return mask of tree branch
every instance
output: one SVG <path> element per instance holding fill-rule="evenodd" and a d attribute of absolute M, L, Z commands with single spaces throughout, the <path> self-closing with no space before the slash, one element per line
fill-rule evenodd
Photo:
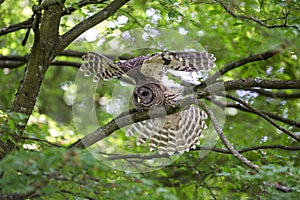
<path fill-rule="evenodd" d="M 37 13 L 43 10 L 47 9 L 51 6 L 55 6 L 58 5 L 63 7 L 64 1 L 66 0 L 45 0 L 40 3 L 41 4 L 35 5 L 33 6 L 32 9 L 34 13 Z"/>
<path fill-rule="evenodd" d="M 145 159 L 164 158 L 169 158 L 170 156 L 171 155 L 165 154 L 151 154 L 147 155 L 139 154 L 129 154 L 125 155 L 121 154 L 108 154 L 101 152 L 98 153 L 103 154 L 107 156 L 106 159 L 110 160 L 125 159 Z M 240 153 L 245 153 L 250 151 L 266 149 L 280 149 L 290 151 L 300 151 L 300 147 L 296 146 L 297 147 L 290 146 L 278 145 L 274 144 L 276 145 L 268 145 L 254 146 L 243 148 L 239 150 L 236 150 Z M 226 149 L 219 148 L 213 147 L 199 146 L 195 149 L 191 149 L 190 151 L 211 151 L 219 153 L 228 154 L 232 154 L 230 150 Z"/>
<path fill-rule="evenodd" d="M 255 164 L 250 161 L 245 157 L 238 152 L 230 143 L 229 141 L 224 134 L 221 127 L 220 127 L 218 122 L 216 118 L 214 116 L 213 112 L 209 109 L 207 105 L 200 101 L 198 101 L 198 105 L 206 112 L 212 123 L 218 135 L 222 142 L 225 146 L 233 155 L 235 157 L 241 162 L 251 168 L 257 172 L 259 172 L 259 166 Z"/>
<path fill-rule="evenodd" d="M 243 105 L 255 113 L 262 117 L 271 124 L 279 130 L 283 132 L 291 137 L 297 141 L 300 142 L 300 138 L 292 133 L 288 131 L 288 130 L 274 122 L 270 117 L 259 111 L 254 108 L 245 102 L 228 94 L 225 94 L 221 95 L 221 94 L 218 96 L 223 96 L 223 97 L 231 99 Z"/>
<path fill-rule="evenodd" d="M 28 117 L 23 120 L 21 125 L 16 123 L 17 131 L 10 135 L 11 139 L 7 142 L 0 140 L 0 147 L 2 151 L 0 153 L 0 159 L 2 159 L 5 155 L 13 150 L 20 139 L 27 123 L 28 119 L 32 112 L 35 105 L 40 88 L 46 72 L 50 64 L 53 59 L 53 50 L 55 50 L 57 44 L 59 32 L 59 25 L 63 9 L 62 5 L 54 4 L 56 5 L 51 6 L 42 13 L 36 13 L 35 16 L 33 30 L 35 34 L 34 41 L 24 74 L 23 79 L 17 91 L 10 112 L 17 112 L 25 114 Z M 60 0 L 61 3 L 65 0 Z"/>
<path fill-rule="evenodd" d="M 215 100 L 216 99 L 210 99 L 212 102 L 222 108 L 230 107 L 233 108 L 247 112 L 253 113 L 254 112 L 244 106 L 240 104 L 232 103 L 227 103 Z M 293 126 L 300 128 L 300 122 L 299 122 L 289 119 L 282 117 L 273 113 L 261 111 L 264 114 L 268 116 L 273 119 L 277 120 L 290 125 Z"/>
<path fill-rule="evenodd" d="M 4 56 L 0 55 L 0 68 L 8 68 L 12 69 L 13 68 L 17 68 L 23 66 L 27 61 L 29 57 L 27 53 L 26 55 L 22 56 L 14 55 L 8 56 Z M 85 52 L 70 50 L 64 50 L 57 56 L 63 56 L 77 58 L 83 58 L 81 57 L 87 53 Z M 73 67 L 80 68 L 80 67 L 82 63 L 81 62 L 61 61 L 56 60 L 51 62 L 51 65 L 58 66 L 69 66 Z M 104 55 L 108 58 L 112 59 L 112 60 L 116 58 L 118 56 L 112 55 Z M 118 57 L 121 59 L 128 59 L 128 57 Z"/>
<path fill-rule="evenodd" d="M 80 140 L 70 146 L 70 149 L 79 148 L 86 148 L 92 145 L 101 140 L 120 128 L 131 124 L 134 122 L 142 121 L 150 118 L 147 111 L 142 111 L 140 112 L 135 112 L 131 114 L 122 113 L 115 119 L 110 122 L 106 125 L 97 129 Z M 239 160 L 254 170 L 258 171 L 259 167 L 240 154 L 230 143 L 226 137 L 223 133 L 218 123 L 211 110 L 203 103 L 199 101 L 195 101 L 194 99 L 187 99 L 174 106 L 165 106 L 155 110 L 151 113 L 151 117 L 158 117 L 165 113 L 169 115 L 180 111 L 180 108 L 185 108 L 191 104 L 196 103 L 201 106 L 208 115 L 212 122 L 220 138 L 223 143 L 232 154 Z"/>
<path fill-rule="evenodd" d="M 19 138 L 26 141 L 30 140 L 28 141 L 32 141 L 41 142 L 47 144 L 51 146 L 62 148 L 66 148 L 66 147 L 59 144 L 56 144 L 48 141 L 44 139 L 33 138 L 25 137 L 24 137 Z"/>
<path fill-rule="evenodd" d="M 114 0 L 114 1 L 102 10 L 101 11 L 82 21 L 70 30 L 63 35 L 61 37 L 60 42 L 57 48 L 57 52 L 60 52 L 64 49 L 72 42 L 83 33 L 106 19 L 112 15 L 121 7 L 130 0 Z"/>
<path fill-rule="evenodd" d="M 225 10 L 228 13 L 234 18 L 243 19 L 255 22 L 256 23 L 267 28 L 292 28 L 298 30 L 299 30 L 299 27 L 296 25 L 287 25 L 287 21 L 288 13 L 285 15 L 283 24 L 277 25 L 270 25 L 265 23 L 266 21 L 270 21 L 269 20 L 265 20 L 256 18 L 251 16 L 241 15 L 239 15 L 235 13 L 221 0 L 216 0 Z"/>
<path fill-rule="evenodd" d="M 279 53 L 288 46 L 288 42 L 285 42 L 278 47 L 259 54 L 251 55 L 247 57 L 233 62 L 226 65 L 221 69 L 213 75 L 206 80 L 207 83 L 211 83 L 215 82 L 216 79 L 227 72 L 242 66 L 249 63 L 257 61 L 266 60 L 278 54 Z"/>
<path fill-rule="evenodd" d="M 25 29 L 30 28 L 32 27 L 33 19 L 34 18 L 30 18 L 22 22 L 8 26 L 8 27 L 1 28 L 0 31 L 0 36 L 5 35 L 9 33 L 17 31 L 21 29 Z"/>
<path fill-rule="evenodd" d="M 273 98 L 291 99 L 296 99 L 300 98 L 300 93 L 297 93 L 289 94 L 285 92 L 274 92 L 261 89 L 249 89 L 249 91 L 252 91 L 258 93 L 258 94 Z"/>
<path fill-rule="evenodd" d="M 205 83 L 194 87 L 194 91 L 198 94 L 199 99 L 208 97 L 212 94 L 217 94 L 223 91 L 241 89 L 249 89 L 255 87 L 265 88 L 272 89 L 300 89 L 300 80 L 267 80 L 256 78 L 245 78 L 245 79 L 226 81 L 227 82 L 222 82 L 220 81 L 216 83 L 210 85 Z"/>
<path fill-rule="evenodd" d="M 90 133 L 70 146 L 70 149 L 77 148 L 86 148 L 92 145 L 113 133 L 115 131 L 121 128 L 131 124 L 145 120 L 150 119 L 150 117 L 148 113 L 148 111 L 139 111 L 135 109 L 134 109 L 122 113 L 117 117 L 111 121 L 106 125 L 102 127 L 100 127 L 91 133 Z M 151 111 L 151 117 L 155 117 L 153 118 L 164 116 L 165 114 L 170 115 L 168 114 L 173 114 L 182 110 L 186 108 L 190 105 L 194 103 L 196 103 L 194 98 L 193 100 L 188 98 L 175 105 L 176 106 L 170 105 L 164 106 L 157 109 Z"/>
<path fill-rule="evenodd" d="M 230 81 L 223 83 L 218 83 L 211 86 L 199 92 L 198 99 L 204 98 L 212 94 L 219 94 L 225 90 L 240 89 L 246 88 L 257 87 L 262 86 L 260 87 L 282 88 L 284 87 L 288 89 L 295 88 L 300 88 L 300 80 L 292 80 L 288 81 L 274 80 L 271 81 L 267 80 L 261 80 L 257 81 L 256 79 L 242 79 L 240 80 Z M 98 141 L 106 137 L 116 130 L 122 127 L 132 124 L 133 122 L 137 122 L 149 119 L 149 117 L 146 111 L 138 112 L 135 110 L 131 110 L 133 111 L 121 113 L 117 118 L 113 120 L 105 126 L 101 127 L 89 134 L 79 141 L 72 145 L 72 147 L 76 147 L 83 148 L 84 146 L 88 147 L 92 145 Z M 164 107 L 167 111 L 168 115 L 177 112 L 179 108 L 178 106 L 174 108 L 169 106 Z M 189 99 L 179 105 L 187 106 L 196 102 Z M 160 115 L 159 110 L 155 112 L 157 117 Z"/>
<path fill-rule="evenodd" d="M 55 60 L 51 62 L 51 65 L 54 66 L 67 66 L 71 67 L 80 68 L 81 64 L 80 62 L 63 61 L 56 60 Z"/>
<path fill-rule="evenodd" d="M 32 17 L 22 22 L 5 27 L 0 29 L 0 36 L 23 29 L 27 29 L 32 27 L 33 19 Z M 74 4 L 74 5 L 67 8 L 63 11 L 62 16 L 67 15 L 77 10 L 80 8 L 90 4 L 97 4 L 102 3 L 106 0 L 98 1 L 100 0 L 83 0 L 79 2 Z M 45 4 L 37 5 L 33 6 L 33 12 L 37 12 L 52 5 L 53 5 L 57 4 L 57 0 L 50 0 L 52 1 L 47 1 L 47 3 Z"/>
<path fill-rule="evenodd" d="M 64 10 L 63 15 L 67 15 L 70 14 L 75 11 L 79 9 L 78 8 L 84 7 L 84 6 L 92 4 L 99 4 L 105 2 L 106 0 L 81 0 L 81 1 L 77 3 L 77 2 L 73 5 L 69 7 Z"/>
<path fill-rule="evenodd" d="M 239 89 L 246 89 L 254 87 L 258 87 L 272 89 L 300 89 L 300 80 L 268 80 L 257 78 L 245 78 L 247 79 L 243 79 L 237 80 L 224 82 L 224 86 L 226 90 Z"/>
<path fill-rule="evenodd" d="M 7 56 L 7 60 L 3 60 L 1 59 L 5 56 L 0 56 L 0 69 L 3 68 L 10 68 L 8 69 L 18 68 L 24 65 L 27 61 L 27 60 L 26 56 L 22 57 L 14 56 L 8 56 L 12 58 L 8 58 Z M 81 64 L 81 62 L 63 61 L 57 60 L 53 60 L 50 65 L 55 66 L 69 66 L 73 67 L 80 68 Z"/>

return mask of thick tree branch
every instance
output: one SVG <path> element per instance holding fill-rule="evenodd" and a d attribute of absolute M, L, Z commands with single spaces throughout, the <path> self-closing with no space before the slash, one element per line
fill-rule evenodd
<path fill-rule="evenodd" d="M 34 5 L 32 8 L 33 12 L 36 13 L 37 13 L 43 10 L 47 9 L 51 6 L 58 6 L 56 5 L 63 7 L 65 6 L 63 5 L 65 1 L 66 0 L 47 0 L 45 1 L 41 1 L 41 3 L 37 5 Z"/>
<path fill-rule="evenodd" d="M 240 79 L 242 80 L 230 81 L 224 83 L 218 83 L 208 87 L 207 89 L 200 91 L 198 95 L 199 99 L 204 98 L 213 94 L 219 94 L 224 91 L 224 85 L 226 90 L 239 89 L 255 87 L 260 87 L 283 88 L 289 88 L 287 89 L 296 88 L 300 88 L 300 80 L 291 81 L 271 80 L 273 81 L 266 80 L 246 79 Z M 121 114 L 120 116 L 113 120 L 105 126 L 99 128 L 92 133 L 88 135 L 81 140 L 72 145 L 74 147 L 78 147 L 83 148 L 84 146 L 88 147 L 92 145 L 98 141 L 106 137 L 116 130 L 120 128 L 131 124 L 134 122 L 142 121 L 150 118 L 149 117 L 146 111 L 140 112 L 134 111 L 130 111 L 130 115 L 126 112 Z M 165 107 L 168 114 L 178 112 L 178 107 L 175 108 L 171 107 Z M 186 102 L 179 105 L 189 105 L 196 102 L 193 100 L 186 100 Z M 156 116 L 159 116 L 159 111 L 157 111 Z"/>
<path fill-rule="evenodd" d="M 300 80 L 268 80 L 256 78 L 248 78 L 244 79 L 236 80 L 232 81 L 228 81 L 224 83 L 224 86 L 226 90 L 239 89 L 246 89 L 254 87 L 266 88 L 271 89 L 300 89 Z"/>
<path fill-rule="evenodd" d="M 114 0 L 114 1 L 102 10 L 99 12 L 84 20 L 78 24 L 66 33 L 65 34 L 61 36 L 60 42 L 57 48 L 57 52 L 61 52 L 64 49 L 72 42 L 83 33 L 106 19 L 112 15 L 121 7 L 130 0 Z"/>
<path fill-rule="evenodd" d="M 133 122 L 137 122 L 145 120 L 150 118 L 147 111 L 142 111 L 140 112 L 134 112 L 131 114 L 123 113 L 118 117 L 110 122 L 106 125 L 97 129 L 80 140 L 70 146 L 70 149 L 79 148 L 86 148 L 92 145 L 113 133 L 115 131 L 125 126 L 132 124 Z M 151 112 L 151 117 L 158 117 L 165 114 L 172 114 L 181 110 L 180 108 L 185 108 L 194 103 L 199 104 L 204 110 L 208 115 L 212 122 L 220 138 L 223 143 L 233 155 L 243 163 L 255 170 L 258 171 L 259 167 L 240 154 L 230 143 L 226 137 L 223 133 L 217 121 L 212 112 L 204 103 L 196 101 L 195 99 L 187 99 L 174 106 L 165 106 L 155 110 Z"/>
<path fill-rule="evenodd" d="M 86 148 L 92 145 L 113 133 L 115 131 L 121 128 L 131 124 L 145 120 L 150 119 L 150 117 L 148 113 L 148 111 L 139 111 L 135 109 L 127 111 L 122 113 L 106 125 L 102 127 L 100 127 L 91 133 L 90 133 L 83 138 L 77 141 L 77 142 L 70 146 L 71 149 L 76 148 Z M 169 105 L 151 111 L 151 117 L 158 117 L 163 116 L 166 114 L 172 114 L 178 112 L 183 109 L 196 102 L 195 101 L 194 99 L 187 99 L 179 103 L 174 107 Z"/>
<path fill-rule="evenodd" d="M 218 82 L 209 86 L 205 88 L 202 87 L 205 85 L 199 85 L 195 87 L 195 90 L 199 96 L 200 97 L 206 97 L 210 95 L 210 93 L 218 93 L 225 90 L 247 89 L 250 89 L 254 87 L 257 87 L 269 89 L 300 89 L 300 80 L 268 80 L 256 78 L 244 78 L 246 79 L 235 80 L 223 82 Z"/>
<path fill-rule="evenodd" d="M 12 141 L 5 142 L 0 140 L 0 147 L 2 151 L 0 153 L 0 159 L 4 157 L 8 153 L 9 153 L 15 148 L 15 144 L 19 141 L 22 136 L 23 131 L 27 123 L 27 121 L 32 112 L 35 105 L 40 88 L 42 82 L 45 74 L 50 64 L 53 59 L 53 52 L 57 45 L 59 33 L 59 26 L 61 18 L 61 14 L 63 10 L 63 6 L 59 4 L 54 4 L 53 6 L 49 6 L 48 9 L 44 10 L 43 15 L 40 13 L 36 13 L 35 16 L 33 30 L 35 34 L 34 41 L 25 71 L 23 79 L 19 87 L 15 97 L 11 108 L 11 112 L 17 112 L 25 114 L 28 118 L 24 119 L 22 125 L 16 125 L 18 132 L 11 135 Z M 60 0 L 59 2 L 64 3 L 64 0 Z"/>

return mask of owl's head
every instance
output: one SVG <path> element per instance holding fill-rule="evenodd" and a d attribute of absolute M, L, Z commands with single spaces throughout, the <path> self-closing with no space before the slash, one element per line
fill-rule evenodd
<path fill-rule="evenodd" d="M 165 97 L 164 96 L 164 92 L 162 88 L 158 84 L 154 83 L 147 83 L 149 84 L 140 85 L 135 88 L 133 92 L 133 102 L 137 107 L 146 109 L 156 105 L 163 105 Z"/>

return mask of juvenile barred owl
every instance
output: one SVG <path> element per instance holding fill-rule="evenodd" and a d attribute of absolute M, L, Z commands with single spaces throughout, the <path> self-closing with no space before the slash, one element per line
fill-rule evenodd
<path fill-rule="evenodd" d="M 178 101 L 184 97 L 181 87 L 171 87 L 162 80 L 170 70 L 190 72 L 207 71 L 214 67 L 214 63 L 215 59 L 214 55 L 206 52 L 169 52 L 157 53 L 146 56 L 140 56 L 126 61 L 114 62 L 102 55 L 91 52 L 83 57 L 84 62 L 80 69 L 84 71 L 86 76 L 94 75 L 94 81 L 105 80 L 113 78 L 120 78 L 125 74 L 132 78 L 137 86 L 134 89 L 132 97 L 134 105 L 139 109 L 144 110 L 151 110 L 164 105 L 173 105 Z M 193 105 L 187 109 L 177 113 L 163 117 L 150 119 L 133 124 L 126 132 L 126 136 L 138 135 L 137 140 L 137 145 L 145 144 L 148 140 L 150 151 L 156 150 L 160 153 L 164 153 L 173 154 L 177 152 L 182 153 L 196 147 L 199 142 L 199 138 L 203 129 L 206 129 L 206 124 L 204 120 L 207 118 L 206 113 Z"/>

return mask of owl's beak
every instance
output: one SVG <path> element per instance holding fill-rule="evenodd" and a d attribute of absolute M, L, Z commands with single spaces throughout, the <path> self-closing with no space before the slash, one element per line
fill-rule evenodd
<path fill-rule="evenodd" d="M 138 96 L 137 101 L 140 105 L 141 101 L 141 100 Z"/>

